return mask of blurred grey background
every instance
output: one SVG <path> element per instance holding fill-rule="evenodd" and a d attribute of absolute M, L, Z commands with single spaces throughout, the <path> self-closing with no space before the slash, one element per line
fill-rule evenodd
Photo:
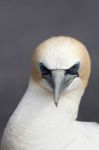
<path fill-rule="evenodd" d="M 83 42 L 88 48 L 91 56 L 92 62 L 92 72 L 89 85 L 85 94 L 83 97 L 80 107 L 78 119 L 85 121 L 99 121 L 99 66 L 98 68 L 99 62 L 99 1 L 97 0 L 38 0 L 0 0 L 0 135 L 1 135 L 10 115 L 11 115 L 16 107 L 27 87 L 28 81 L 29 76 L 31 71 L 31 59 L 33 50 L 38 43 L 47 38 L 54 35 L 67 35 L 75 37 Z"/>

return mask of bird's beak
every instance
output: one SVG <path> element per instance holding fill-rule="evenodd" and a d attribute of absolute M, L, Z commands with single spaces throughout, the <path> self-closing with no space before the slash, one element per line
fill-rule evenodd
<path fill-rule="evenodd" d="M 55 69 L 57 70 L 52 70 L 52 78 L 54 86 L 53 85 L 54 97 L 54 102 L 56 106 L 58 106 L 58 102 L 61 94 L 63 92 L 64 88 L 68 87 L 71 82 L 72 82 L 75 77 L 77 77 L 77 75 L 71 75 L 67 74 L 66 76 L 65 71 L 66 70 L 59 70 Z"/>

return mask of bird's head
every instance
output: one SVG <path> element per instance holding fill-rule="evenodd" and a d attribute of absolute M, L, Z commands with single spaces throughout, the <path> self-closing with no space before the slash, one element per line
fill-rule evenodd
<path fill-rule="evenodd" d="M 79 41 L 73 38 L 69 37 L 60 36 L 58 37 L 52 37 L 47 40 L 46 40 L 39 45 L 35 50 L 33 56 L 33 65 L 32 74 L 33 80 L 37 82 L 39 85 L 40 86 L 46 90 L 50 91 L 53 94 L 54 98 L 54 102 L 57 107 L 58 104 L 58 100 L 59 102 L 60 97 L 64 92 L 65 94 L 72 91 L 76 91 L 80 89 L 84 90 L 87 84 L 89 78 L 90 72 L 90 58 L 87 50 L 85 46 Z"/>

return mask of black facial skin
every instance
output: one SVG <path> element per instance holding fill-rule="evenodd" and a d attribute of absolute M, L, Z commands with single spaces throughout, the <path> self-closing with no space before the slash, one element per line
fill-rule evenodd
<path fill-rule="evenodd" d="M 65 88 L 65 83 L 69 85 L 73 80 L 74 78 L 79 76 L 78 69 L 79 71 L 80 63 L 78 62 L 70 68 L 65 70 L 64 79 L 66 76 L 66 79 L 69 75 L 69 77 L 67 81 L 65 79 L 64 82 L 64 86 Z M 42 78 L 45 78 L 51 87 L 53 90 L 54 88 L 54 82 L 52 76 L 51 70 L 50 70 L 46 67 L 42 64 L 44 63 L 41 63 L 39 64 L 42 75 Z M 70 78 L 71 75 L 71 80 Z"/>
<path fill-rule="evenodd" d="M 78 75 L 79 76 L 78 72 L 80 65 L 80 63 L 78 61 L 75 65 L 70 68 L 66 70 L 66 74 L 74 75 Z"/>
<path fill-rule="evenodd" d="M 53 90 L 54 88 L 54 82 L 53 82 L 51 70 L 50 70 L 47 68 L 41 63 L 40 64 L 40 69 L 42 74 L 42 78 L 45 78 L 51 87 Z"/>

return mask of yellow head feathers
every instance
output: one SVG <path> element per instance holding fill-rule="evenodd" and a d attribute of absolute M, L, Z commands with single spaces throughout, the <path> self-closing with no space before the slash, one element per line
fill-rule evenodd
<path fill-rule="evenodd" d="M 84 81 L 82 82 L 86 85 L 89 78 L 91 68 L 90 65 L 90 58 L 86 47 L 79 41 L 71 37 L 59 36 L 57 37 L 52 37 L 44 41 L 39 45 L 37 47 L 34 52 L 33 57 L 33 74 L 34 80 L 39 80 L 41 78 L 41 74 L 39 68 L 39 63 L 43 63 L 49 69 L 67 69 L 74 65 L 76 62 L 80 62 L 80 68 L 79 72 L 80 78 Z"/>

